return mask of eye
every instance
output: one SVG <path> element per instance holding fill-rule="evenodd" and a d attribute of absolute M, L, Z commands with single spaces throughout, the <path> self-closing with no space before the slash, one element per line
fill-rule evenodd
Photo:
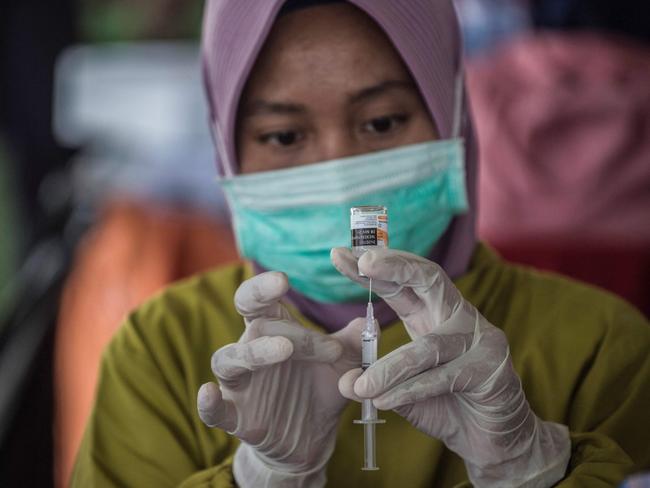
<path fill-rule="evenodd" d="M 391 115 L 389 116 L 384 116 L 371 119 L 363 125 L 363 131 L 373 134 L 386 134 L 396 129 L 407 120 L 407 115 Z"/>
<path fill-rule="evenodd" d="M 259 137 L 260 142 L 264 144 L 271 144 L 276 146 L 285 147 L 291 146 L 303 139 L 300 133 L 296 131 L 278 131 L 264 134 Z"/>

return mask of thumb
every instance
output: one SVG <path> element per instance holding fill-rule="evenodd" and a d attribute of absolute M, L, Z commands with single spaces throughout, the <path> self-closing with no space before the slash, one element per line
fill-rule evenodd
<path fill-rule="evenodd" d="M 237 421 L 237 412 L 235 406 L 229 401 L 224 399 L 219 387 L 214 383 L 210 382 L 202 385 L 197 395 L 197 407 L 200 419 L 209 427 L 218 427 L 230 433 L 236 431 Z"/>

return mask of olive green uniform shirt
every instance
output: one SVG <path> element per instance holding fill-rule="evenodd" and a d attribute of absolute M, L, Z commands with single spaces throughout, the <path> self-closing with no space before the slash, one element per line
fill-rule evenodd
<path fill-rule="evenodd" d="M 650 325 L 639 312 L 613 295 L 555 276 L 504 263 L 484 246 L 478 246 L 469 271 L 455 282 L 461 292 L 494 325 L 503 329 L 509 340 L 514 366 L 521 378 L 529 403 L 539 418 L 567 425 L 571 431 L 572 453 L 567 475 L 559 487 L 614 487 L 628 474 L 650 466 Z M 232 458 L 239 441 L 222 430 L 207 428 L 198 418 L 196 400 L 199 385 L 214 379 L 209 362 L 214 351 L 239 339 L 245 325 L 232 304 L 236 288 L 251 274 L 248 266 L 236 265 L 209 272 L 172 286 L 133 313 L 104 352 L 96 401 L 77 460 L 71 485 L 80 487 L 105 486 L 149 487 L 181 486 L 226 488 L 236 486 L 232 474 Z M 328 466 L 328 487 L 446 487 L 469 486 L 463 461 L 435 439 L 421 433 L 393 412 L 381 412 L 387 423 L 377 427 L 378 472 L 362 472 L 363 428 L 351 422 L 360 416 L 359 405 L 351 401 L 341 416 L 336 447 Z M 398 323 L 382 330 L 380 356 L 410 341 L 402 325 Z M 294 312 L 305 327 L 316 327 Z M 319 427 L 296 425 L 296 429 Z"/>

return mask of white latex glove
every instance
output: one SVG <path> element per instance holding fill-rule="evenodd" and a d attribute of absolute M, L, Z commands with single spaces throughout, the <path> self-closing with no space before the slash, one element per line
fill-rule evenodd
<path fill-rule="evenodd" d="M 348 249 L 338 248 L 332 251 L 332 261 L 339 271 L 354 281 L 367 286 L 367 278 L 359 276 L 359 270 L 372 280 L 373 290 L 391 306 L 402 320 L 412 341 L 384 356 L 362 374 L 360 369 L 351 370 L 340 379 L 339 388 L 343 395 L 352 399 L 372 398 L 376 407 L 383 410 L 393 409 L 421 431 L 444 442 L 446 446 L 464 459 L 470 479 L 475 487 L 549 487 L 564 477 L 570 454 L 570 441 L 567 427 L 538 419 L 528 404 L 520 380 L 513 367 L 505 334 L 486 320 L 460 293 L 438 264 L 412 254 L 389 249 L 368 251 L 357 261 Z"/>
<path fill-rule="evenodd" d="M 311 331 L 301 326 L 278 301 L 289 290 L 286 274 L 268 271 L 243 282 L 235 294 L 235 307 L 245 319 L 246 329 L 238 342 L 219 348 L 212 357 L 212 369 L 219 382 L 203 384 L 198 393 L 198 411 L 203 422 L 212 427 L 218 427 L 238 437 L 242 442 L 234 457 L 233 473 L 240 488 L 259 487 L 322 487 L 326 481 L 325 468 L 334 448 L 338 419 L 347 401 L 338 391 L 337 384 L 341 375 L 360 362 L 360 337 L 363 319 L 353 321 L 343 330 L 330 336 Z"/>

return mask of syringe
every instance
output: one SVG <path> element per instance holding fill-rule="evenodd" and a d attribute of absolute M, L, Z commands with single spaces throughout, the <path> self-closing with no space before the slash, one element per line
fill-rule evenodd
<path fill-rule="evenodd" d="M 364 399 L 362 403 L 362 419 L 352 421 L 358 424 L 364 424 L 364 465 L 362 470 L 378 470 L 376 459 L 375 424 L 385 423 L 385 420 L 377 419 L 377 410 L 374 406 L 371 399 Z M 377 360 L 377 352 L 378 334 L 371 297 L 372 289 L 372 280 L 370 280 L 369 299 L 367 307 L 366 322 L 361 334 L 362 348 L 362 369 L 365 370 Z"/>

